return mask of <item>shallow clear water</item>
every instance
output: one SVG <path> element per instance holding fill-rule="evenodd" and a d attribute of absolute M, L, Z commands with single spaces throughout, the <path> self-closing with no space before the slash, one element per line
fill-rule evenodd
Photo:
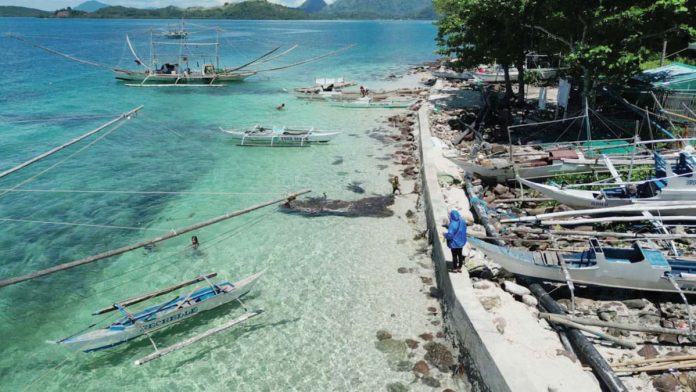
<path fill-rule="evenodd" d="M 117 84 L 109 72 L 56 57 L 2 36 L 0 68 L 8 71 L 0 89 L 0 169 L 5 169 L 99 125 L 115 115 L 144 103 L 143 112 L 84 151 L 94 137 L 0 181 L 2 190 L 27 181 L 20 189 L 140 191 L 184 191 L 192 193 L 170 195 L 103 193 L 9 192 L 0 199 L 0 277 L 18 275 L 135 242 L 293 191 L 308 188 L 334 199 L 355 199 L 361 197 L 346 188 L 350 182 L 360 182 L 368 195 L 389 193 L 388 175 L 398 173 L 387 157 L 394 149 L 367 135 L 394 111 L 355 111 L 299 101 L 282 90 L 311 84 L 315 77 L 343 76 L 375 88 L 388 85 L 386 77 L 433 58 L 435 28 L 427 22 L 194 21 L 198 25 L 223 27 L 222 64 L 241 64 L 279 45 L 301 47 L 278 64 L 287 64 L 355 43 L 355 49 L 321 62 L 250 78 L 246 82 L 215 89 L 136 89 Z M 197 231 L 203 246 L 196 252 L 186 248 L 190 236 L 0 290 L 0 389 L 99 390 L 136 387 L 141 390 L 383 390 L 389 382 L 411 382 L 411 373 L 394 371 L 374 345 L 376 329 L 387 329 L 402 339 L 433 330 L 426 315 L 427 296 L 418 294 L 419 276 L 396 274 L 397 267 L 414 265 L 413 232 L 402 218 L 309 218 L 283 214 L 273 207 Z M 113 301 L 213 271 L 233 280 L 263 269 L 268 271 L 247 302 L 250 308 L 264 308 L 267 314 L 239 327 L 140 368 L 131 362 L 152 351 L 146 339 L 94 355 L 68 352 L 44 341 L 64 337 L 100 319 L 89 314 Z M 148 29 L 168 26 L 169 21 L 4 19 L 0 19 L 0 35 L 12 31 L 64 52 L 108 64 L 132 65 L 123 37 L 129 32 L 143 58 L 148 54 Z M 216 127 L 240 127 L 254 124 L 307 125 L 344 131 L 333 144 L 301 149 L 242 148 L 234 146 Z M 218 309 L 154 335 L 160 345 L 168 345 L 217 325 L 243 311 L 234 305 Z M 70 222 L 144 228 L 133 230 L 18 222 L 6 219 Z M 287 103 L 287 111 L 274 110 L 279 103 Z M 226 195 L 209 195 L 202 192 L 222 192 Z"/>

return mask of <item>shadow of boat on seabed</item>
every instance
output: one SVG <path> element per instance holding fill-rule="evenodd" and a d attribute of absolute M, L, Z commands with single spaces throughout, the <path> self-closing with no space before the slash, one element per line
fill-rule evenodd
<path fill-rule="evenodd" d="M 394 212 L 388 207 L 394 204 L 394 198 L 391 194 L 386 196 L 372 196 L 353 201 L 335 200 L 328 199 L 324 197 L 311 197 L 300 200 L 294 200 L 288 203 L 283 204 L 279 209 L 284 213 L 301 215 L 307 217 L 331 216 L 354 217 L 376 217 L 381 218 L 394 216 Z"/>

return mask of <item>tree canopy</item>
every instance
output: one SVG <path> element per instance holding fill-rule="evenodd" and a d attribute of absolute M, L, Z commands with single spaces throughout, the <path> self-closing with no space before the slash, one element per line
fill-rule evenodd
<path fill-rule="evenodd" d="M 531 52 L 559 53 L 566 73 L 579 83 L 585 96 L 592 98 L 596 86 L 601 83 L 623 83 L 639 72 L 641 63 L 662 53 L 664 41 L 673 47 L 687 43 L 696 37 L 696 0 L 594 0 L 578 1 L 556 0 L 435 0 L 436 8 L 444 17 L 437 23 L 440 53 L 456 57 L 463 67 L 496 61 L 501 64 L 517 66 L 520 58 Z"/>

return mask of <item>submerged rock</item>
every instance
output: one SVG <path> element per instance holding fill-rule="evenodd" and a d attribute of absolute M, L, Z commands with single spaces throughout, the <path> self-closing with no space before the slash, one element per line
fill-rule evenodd
<path fill-rule="evenodd" d="M 358 194 L 362 194 L 365 193 L 365 189 L 360 185 L 363 183 L 354 181 L 355 182 L 350 183 L 346 188 L 351 191 Z"/>
<path fill-rule="evenodd" d="M 411 339 L 406 339 L 405 342 L 407 346 L 411 349 L 415 349 L 418 348 L 419 344 L 419 342 L 415 340 Z"/>
<path fill-rule="evenodd" d="M 384 330 L 378 330 L 376 333 L 377 340 L 380 341 L 393 338 L 392 337 L 392 336 L 388 331 Z"/>
<path fill-rule="evenodd" d="M 375 343 L 375 347 L 380 351 L 386 354 L 392 358 L 392 359 L 396 359 L 405 357 L 407 352 L 407 348 L 406 344 L 402 341 L 396 340 L 390 338 L 379 341 Z"/>
<path fill-rule="evenodd" d="M 422 379 L 423 384 L 427 385 L 434 388 L 440 387 L 441 385 L 440 381 L 431 376 L 427 376 Z"/>
<path fill-rule="evenodd" d="M 448 372 L 455 362 L 452 353 L 448 350 L 446 346 L 436 342 L 427 342 L 424 346 L 427 352 L 424 358 L 431 364 L 443 372 Z"/>
<path fill-rule="evenodd" d="M 406 392 L 410 389 L 407 386 L 400 382 L 395 382 L 397 383 L 391 383 L 386 386 L 387 391 L 390 392 Z"/>
<path fill-rule="evenodd" d="M 412 370 L 416 375 L 421 377 L 426 375 L 429 374 L 430 367 L 428 365 L 424 360 L 419 360 L 414 366 Z"/>
<path fill-rule="evenodd" d="M 394 198 L 391 194 L 387 196 L 373 196 L 353 201 L 335 200 L 328 199 L 324 197 L 310 197 L 305 199 L 292 201 L 281 206 L 281 211 L 286 213 L 299 214 L 308 217 L 327 216 L 331 215 L 335 216 L 352 217 L 389 217 L 395 214 L 388 207 L 394 204 Z"/>

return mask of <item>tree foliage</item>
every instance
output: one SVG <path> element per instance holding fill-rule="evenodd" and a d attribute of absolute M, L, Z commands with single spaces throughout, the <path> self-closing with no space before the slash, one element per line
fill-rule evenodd
<path fill-rule="evenodd" d="M 436 8 L 444 17 L 438 22 L 438 42 L 441 53 L 459 58 L 463 67 L 496 61 L 500 63 L 514 64 L 526 53 L 542 50 L 548 53 L 562 53 L 562 61 L 567 73 L 576 80 L 581 81 L 582 92 L 591 98 L 596 86 L 601 83 L 623 83 L 639 71 L 641 63 L 661 52 L 663 41 L 683 44 L 696 37 L 696 0 L 586 0 L 580 1 L 548 0 L 435 0 Z"/>

